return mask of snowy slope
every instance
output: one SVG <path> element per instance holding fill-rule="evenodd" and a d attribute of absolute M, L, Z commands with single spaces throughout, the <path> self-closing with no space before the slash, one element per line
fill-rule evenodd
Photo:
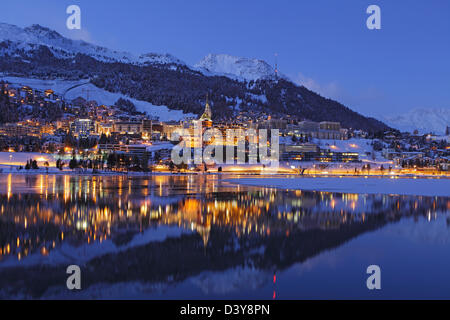
<path fill-rule="evenodd" d="M 112 93 L 97 87 L 89 83 L 82 86 L 77 87 L 67 92 L 65 98 L 71 100 L 81 96 L 82 97 L 86 96 L 86 90 L 89 90 L 89 100 L 94 100 L 101 104 L 108 105 L 114 105 L 119 98 L 127 99 L 133 103 L 138 111 L 147 113 L 149 116 L 158 117 L 162 121 L 179 121 L 187 117 L 197 117 L 192 114 L 185 114 L 179 110 L 171 110 L 166 106 L 156 106 L 148 102 L 135 99 L 120 93 Z"/>
<path fill-rule="evenodd" d="M 192 114 L 185 114 L 179 110 L 171 110 L 166 106 L 156 106 L 148 102 L 134 99 L 120 93 L 113 93 L 97 87 L 85 80 L 81 81 L 53 80 L 44 80 L 27 78 L 11 77 L 5 77 L 0 75 L 0 79 L 8 82 L 16 86 L 29 86 L 35 89 L 41 90 L 52 89 L 58 94 L 65 95 L 65 99 L 70 100 L 80 97 L 86 98 L 86 92 L 89 91 L 89 100 L 95 100 L 97 103 L 109 106 L 115 104 L 119 98 L 127 99 L 134 103 L 138 111 L 145 112 L 150 115 L 158 118 L 162 121 L 179 121 L 187 117 L 196 117 Z"/>
<path fill-rule="evenodd" d="M 28 86 L 34 89 L 42 91 L 49 89 L 54 90 L 57 94 L 61 95 L 65 93 L 69 88 L 88 82 L 87 80 L 74 81 L 61 79 L 61 80 L 55 79 L 57 80 L 46 80 L 31 78 L 26 78 L 6 76 L 0 73 L 0 81 L 5 81 L 17 87 L 20 86 Z M 81 95 L 86 97 L 86 94 Z"/>
<path fill-rule="evenodd" d="M 264 61 L 261 60 L 237 57 L 225 54 L 209 54 L 194 66 L 199 70 L 205 73 L 205 75 L 209 75 L 213 74 L 222 75 L 240 80 L 246 80 L 248 81 L 262 79 L 271 79 L 275 77 L 275 72 L 274 68 Z"/>
<path fill-rule="evenodd" d="M 412 132 L 417 129 L 420 134 L 432 133 L 441 134 L 445 133 L 446 126 L 450 126 L 450 108 L 437 108 L 433 109 L 414 109 L 407 113 L 395 116 L 385 116 L 382 120 L 392 127 L 396 128 L 402 131 Z"/>
<path fill-rule="evenodd" d="M 41 45 L 48 47 L 57 58 L 72 58 L 79 53 L 88 55 L 100 61 L 109 62 L 121 62 L 133 64 L 184 64 L 182 61 L 168 54 L 162 54 L 150 53 L 139 56 L 135 56 L 130 53 L 111 50 L 106 48 L 94 45 L 81 40 L 72 40 L 64 37 L 55 31 L 39 25 L 33 25 L 23 29 L 14 25 L 4 23 L 0 23 L 0 42 L 7 41 L 11 42 L 7 49 L 1 49 L 0 53 L 8 53 L 13 54 L 18 50 L 23 50 L 26 52 L 37 49 Z"/>
<path fill-rule="evenodd" d="M 186 65 L 184 62 L 169 54 L 148 53 L 142 55 L 138 57 L 138 62 L 142 64 L 171 64 Z"/>

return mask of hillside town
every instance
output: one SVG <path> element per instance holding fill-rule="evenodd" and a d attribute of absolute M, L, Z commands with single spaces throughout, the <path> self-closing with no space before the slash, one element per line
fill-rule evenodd
<path fill-rule="evenodd" d="M 450 1 L 388 1 L 141 1 L 53 1 L 4 1 L 0 10 L 0 300 L 109 301 L 146 301 L 142 306 L 153 313 L 159 308 L 168 319 L 283 318 L 283 314 L 303 314 L 309 300 L 316 314 L 319 301 L 332 301 L 331 313 L 337 315 L 336 301 L 450 300 L 450 92 L 448 83 L 450 42 Z M 114 303 L 97 309 L 103 318 L 106 312 L 139 312 L 138 308 Z M 28 310 L 41 315 L 61 314 L 46 304 L 40 313 L 36 304 Z M 84 318 L 88 310 L 77 308 Z"/>
<path fill-rule="evenodd" d="M 196 126 L 217 129 L 225 135 L 227 129 L 240 130 L 279 130 L 279 155 L 280 165 L 275 171 L 281 173 L 327 175 L 449 175 L 450 151 L 450 128 L 446 127 L 446 135 L 404 133 L 394 130 L 379 132 L 367 132 L 350 128 L 343 128 L 339 122 L 326 121 L 317 122 L 306 119 L 286 117 L 274 118 L 270 115 L 259 113 L 257 117 L 239 116 L 233 121 L 214 121 L 214 103 L 206 97 L 204 113 L 198 118 L 186 118 L 181 121 L 161 121 L 156 117 L 138 111 L 130 100 L 121 97 L 114 105 L 101 105 L 87 95 L 70 101 L 50 88 L 43 90 L 2 82 L 0 98 L 4 110 L 13 105 L 19 113 L 0 114 L 0 164 L 3 170 L 11 170 L 15 172 L 29 172 L 36 170 L 97 173 L 102 172 L 226 172 L 257 173 L 266 168 L 257 162 L 252 164 L 248 156 L 249 150 L 245 150 L 247 160 L 245 164 L 210 165 L 194 163 L 175 165 L 171 158 L 172 149 L 181 140 L 173 135 L 180 130 L 194 131 Z M 237 149 L 238 141 L 232 146 Z"/>

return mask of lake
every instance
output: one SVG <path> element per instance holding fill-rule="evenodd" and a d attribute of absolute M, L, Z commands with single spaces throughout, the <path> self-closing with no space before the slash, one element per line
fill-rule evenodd
<path fill-rule="evenodd" d="M 321 299 L 450 299 L 450 197 L 371 195 L 307 191 L 292 191 L 270 188 L 270 178 L 266 187 L 240 186 L 228 180 L 240 176 L 202 175 L 167 175 L 143 177 L 119 176 L 27 175 L 0 175 L 0 298 L 7 299 Z M 81 268 L 82 290 L 69 291 L 66 286 L 66 267 L 77 264 Z M 381 290 L 367 290 L 367 268 L 370 264 L 381 267 Z"/>

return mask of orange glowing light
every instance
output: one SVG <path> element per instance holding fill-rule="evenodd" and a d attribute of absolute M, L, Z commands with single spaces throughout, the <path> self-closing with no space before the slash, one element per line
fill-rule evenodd
<path fill-rule="evenodd" d="M 49 253 L 47 248 L 46 247 L 42 247 L 41 250 L 41 255 L 46 256 L 48 256 Z"/>

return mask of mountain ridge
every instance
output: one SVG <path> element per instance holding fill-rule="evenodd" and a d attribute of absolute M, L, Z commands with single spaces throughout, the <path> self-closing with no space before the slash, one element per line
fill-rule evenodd
<path fill-rule="evenodd" d="M 59 33 L 46 27 L 36 24 L 22 29 L 14 25 L 4 23 L 0 23 L 0 41 L 10 41 L 17 44 L 18 48 L 27 51 L 34 49 L 38 46 L 43 45 L 49 47 L 54 55 L 61 58 L 73 58 L 76 53 L 89 55 L 103 62 L 118 62 L 138 64 L 154 63 L 167 64 L 185 64 L 184 62 L 169 54 L 146 53 L 138 56 L 136 56 L 128 52 L 112 50 L 107 48 L 89 43 L 83 40 L 75 40 L 66 38 Z"/>
<path fill-rule="evenodd" d="M 426 134 L 431 133 L 440 134 L 444 134 L 447 126 L 450 126 L 450 108 L 416 108 L 404 114 L 397 115 L 385 116 L 382 119 L 391 126 L 402 131 L 411 132 L 418 130 L 420 134 Z"/>
<path fill-rule="evenodd" d="M 250 120 L 270 116 L 301 120 L 306 119 L 316 121 L 338 121 L 348 128 L 363 129 L 369 131 L 379 131 L 391 129 L 386 125 L 375 119 L 366 117 L 333 100 L 324 98 L 302 86 L 298 86 L 288 79 L 269 77 L 273 70 L 269 65 L 261 60 L 231 57 L 227 55 L 225 59 L 243 59 L 243 64 L 236 67 L 235 71 L 240 72 L 248 67 L 252 70 L 251 76 L 238 79 L 215 73 L 216 68 L 209 73 L 187 65 L 171 55 L 150 53 L 137 57 L 125 52 L 115 51 L 93 45 L 81 40 L 73 40 L 65 38 L 55 31 L 36 25 L 23 29 L 12 25 L 0 24 L 0 72 L 6 75 L 47 79 L 60 78 L 70 80 L 91 79 L 91 83 L 98 87 L 113 93 L 122 93 L 136 99 L 149 102 L 156 106 L 166 106 L 171 109 L 199 115 L 203 112 L 205 95 L 209 91 L 214 115 L 217 120 L 246 119 Z"/>
<path fill-rule="evenodd" d="M 211 74 L 228 76 L 243 81 L 252 81 L 263 79 L 270 79 L 274 80 L 276 77 L 276 70 L 266 62 L 264 60 L 238 57 L 226 54 L 209 54 L 200 61 L 194 67 L 200 70 L 204 70 Z M 286 80 L 290 80 L 288 78 L 282 75 L 278 75 Z"/>

